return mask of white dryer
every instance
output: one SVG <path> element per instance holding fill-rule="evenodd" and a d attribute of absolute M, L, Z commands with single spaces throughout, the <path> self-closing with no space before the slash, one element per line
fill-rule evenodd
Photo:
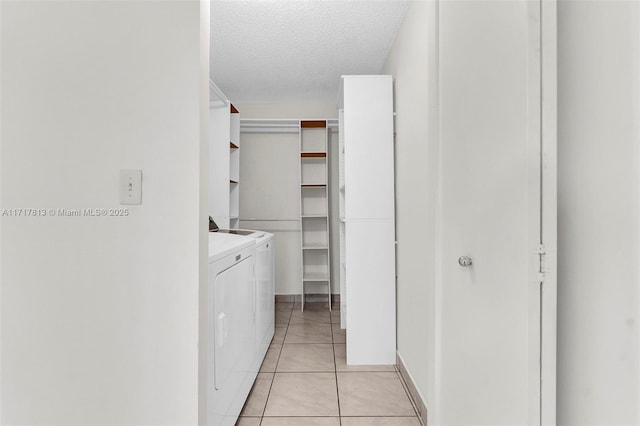
<path fill-rule="evenodd" d="M 256 299 L 256 343 L 258 356 L 256 362 L 259 369 L 274 335 L 275 316 L 275 238 L 273 234 L 261 231 L 256 231 L 248 236 L 255 238 L 256 244 L 256 254 L 255 267 L 256 285 L 255 289 Z"/>
<path fill-rule="evenodd" d="M 208 327 L 207 358 L 207 424 L 215 426 L 230 426 L 234 425 L 257 374 L 255 366 L 256 354 L 254 313 L 255 293 L 255 281 L 254 266 L 256 255 L 255 239 L 236 235 L 220 233 L 209 233 Z"/>

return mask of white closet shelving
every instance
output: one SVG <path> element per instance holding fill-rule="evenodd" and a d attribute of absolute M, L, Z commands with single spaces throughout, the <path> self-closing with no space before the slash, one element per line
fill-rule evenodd
<path fill-rule="evenodd" d="M 221 229 L 238 228 L 239 202 L 240 185 L 239 180 L 240 114 L 223 93 L 214 83 L 210 81 L 210 105 L 209 109 L 210 141 L 209 158 L 210 174 L 209 197 L 209 214 Z"/>
<path fill-rule="evenodd" d="M 302 262 L 302 286 L 301 305 L 303 310 L 308 287 L 317 292 L 318 287 L 325 287 L 330 311 L 331 307 L 330 258 L 328 176 L 328 136 L 326 120 L 308 120 L 300 122 L 300 207 Z"/>
<path fill-rule="evenodd" d="M 230 136 L 230 102 L 214 83 L 210 81 L 209 130 L 209 168 L 210 172 L 209 195 L 209 214 L 220 228 L 228 228 L 230 220 L 230 199 L 229 186 L 230 156 L 229 144 Z"/>
<path fill-rule="evenodd" d="M 230 141 L 229 148 L 230 152 L 229 159 L 229 214 L 230 218 L 229 228 L 236 230 L 239 226 L 240 172 L 240 112 L 231 104 L 229 104 L 230 112 Z"/>

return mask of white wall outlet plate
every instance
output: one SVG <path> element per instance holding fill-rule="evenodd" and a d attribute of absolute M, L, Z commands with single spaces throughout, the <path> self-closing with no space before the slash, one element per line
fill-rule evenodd
<path fill-rule="evenodd" d="M 119 188 L 120 200 L 120 204 L 125 205 L 135 205 L 142 204 L 142 170 L 120 170 L 120 184 Z"/>

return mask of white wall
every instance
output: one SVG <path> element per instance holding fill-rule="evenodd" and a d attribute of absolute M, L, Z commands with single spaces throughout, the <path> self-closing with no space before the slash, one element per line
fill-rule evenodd
<path fill-rule="evenodd" d="M 276 294 L 299 294 L 301 290 L 301 252 L 299 208 L 299 171 L 297 165 L 299 158 L 299 134 L 242 134 L 241 136 L 240 159 L 240 215 L 242 228 L 258 229 L 273 233 L 275 237 L 276 257 Z"/>
<path fill-rule="evenodd" d="M 259 229 L 274 233 L 276 237 L 276 294 L 301 294 L 301 247 L 299 215 L 299 133 L 267 134 L 256 134 L 242 133 L 241 137 L 240 160 L 241 187 L 240 198 L 240 219 L 270 219 L 268 220 L 241 220 L 241 227 Z M 261 118 L 316 119 L 337 119 L 337 104 L 234 104 L 240 112 L 242 119 Z M 335 248 L 337 240 L 332 242 L 331 264 L 334 274 L 331 285 L 333 294 L 339 293 L 339 284 L 336 278 L 339 255 Z M 330 182 L 337 182 L 337 165 L 330 161 Z M 337 228 L 337 213 L 330 218 L 331 233 Z M 337 148 L 337 136 L 329 139 Z M 316 292 L 326 292 L 326 287 L 318 287 Z M 314 288 L 308 285 L 307 293 L 314 293 Z M 333 153 L 330 146 L 330 155 L 337 155 L 337 149 Z M 332 211 L 338 209 L 334 204 Z M 334 201 L 330 193 L 330 202 Z"/>
<path fill-rule="evenodd" d="M 404 22 L 383 68 L 383 74 L 391 74 L 395 77 L 396 145 L 396 220 L 397 256 L 397 339 L 398 351 L 428 407 L 434 402 L 435 334 L 434 312 L 435 270 L 435 215 L 438 157 L 437 140 L 437 67 L 435 51 L 437 45 L 435 20 L 436 16 L 435 2 L 412 1 Z"/>
<path fill-rule="evenodd" d="M 560 0 L 558 6 L 558 123 L 559 216 L 558 291 L 558 425 L 640 425 L 640 355 L 638 327 L 640 320 L 640 151 L 640 36 L 640 3 L 635 1 L 593 2 Z"/>
<path fill-rule="evenodd" d="M 559 1 L 558 7 L 559 233 L 558 274 L 558 425 L 640 424 L 640 354 L 638 328 L 640 304 L 640 272 L 638 265 L 640 246 L 640 188 L 639 146 L 640 4 L 632 1 L 609 2 Z M 428 170 L 435 167 L 431 119 L 437 114 L 428 106 L 437 104 L 437 93 L 430 92 L 436 73 L 424 55 L 433 48 L 433 12 L 427 3 L 414 2 L 382 72 L 396 76 L 397 143 L 396 150 L 398 266 L 398 350 L 429 406 L 433 406 L 433 320 L 430 314 L 433 308 L 432 246 L 422 247 L 422 243 L 430 240 L 432 216 L 429 206 L 434 200 L 433 176 Z M 422 182 L 421 190 L 415 191 L 415 182 Z"/>
<path fill-rule="evenodd" d="M 198 301 L 204 278 L 201 261 L 206 260 L 206 199 L 207 122 L 207 101 L 199 95 L 207 93 L 208 36 L 206 22 L 201 35 L 200 1 L 117 2 L 44 1 L 40 2 L 1 2 L 1 200 L 1 209 L 35 208 L 44 209 L 120 208 L 118 197 L 119 169 L 143 169 L 143 205 L 129 206 L 127 217 L 1 217 L 2 230 L 1 311 L 2 337 L 1 358 L 2 424 L 196 424 L 198 419 Z"/>

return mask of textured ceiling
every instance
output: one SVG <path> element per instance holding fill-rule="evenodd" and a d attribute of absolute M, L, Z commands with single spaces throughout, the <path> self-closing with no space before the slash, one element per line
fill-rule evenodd
<path fill-rule="evenodd" d="M 409 0 L 212 0 L 211 5 L 211 78 L 233 102 L 244 103 L 333 102 L 337 100 L 340 74 L 376 74 L 380 72 L 406 12 Z"/>

